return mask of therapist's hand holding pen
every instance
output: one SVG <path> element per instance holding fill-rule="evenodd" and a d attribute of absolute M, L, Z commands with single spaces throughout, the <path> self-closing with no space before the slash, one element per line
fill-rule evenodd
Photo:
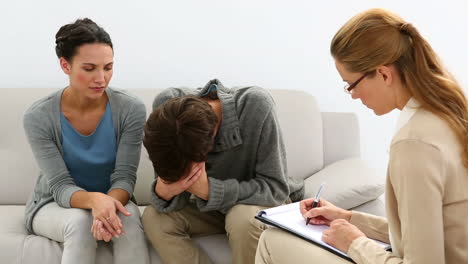
<path fill-rule="evenodd" d="M 347 221 L 350 221 L 352 213 L 350 211 L 337 207 L 331 203 L 320 197 L 320 191 L 316 197 L 308 199 L 302 200 L 300 203 L 300 210 L 307 224 L 311 223 L 317 225 L 329 225 L 334 220 L 339 219 L 343 219 Z"/>
<path fill-rule="evenodd" d="M 365 234 L 349 222 L 352 216 L 352 212 L 338 207 L 327 201 L 319 197 L 319 191 L 316 197 L 304 200 L 300 202 L 300 210 L 305 220 L 306 224 L 310 223 L 316 225 L 327 225 L 330 227 L 323 231 L 322 240 L 326 243 L 346 253 L 347 253 L 352 242 L 356 239 L 362 236 L 365 236 Z"/>

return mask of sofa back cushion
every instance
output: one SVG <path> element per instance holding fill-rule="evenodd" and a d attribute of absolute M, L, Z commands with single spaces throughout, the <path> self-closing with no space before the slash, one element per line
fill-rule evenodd
<path fill-rule="evenodd" d="M 317 104 L 313 96 L 303 91 L 291 90 L 270 90 L 277 106 L 277 112 L 283 135 L 286 148 L 288 163 L 288 175 L 293 178 L 300 179 L 305 179 L 323 168 L 323 131 L 321 114 Z"/>
<path fill-rule="evenodd" d="M 25 204 L 32 192 L 39 170 L 31 151 L 23 130 L 22 119 L 24 111 L 35 101 L 57 90 L 58 89 L 32 88 L 17 89 L 1 88 L 0 92 L 2 96 L 0 107 L 0 120 L 2 120 L 2 128 L 0 132 L 0 176 L 2 180 L 0 187 L 0 204 Z M 313 96 L 301 91 L 285 90 L 269 90 L 277 104 L 277 111 L 284 138 L 288 160 L 288 169 L 290 177 L 303 179 L 323 168 L 323 140 L 321 115 Z M 150 198 L 149 188 L 154 178 L 153 168 L 145 149 L 143 147 L 141 156 L 135 193 L 138 203 L 142 205 L 149 204 Z M 130 89 L 130 92 L 142 99 L 147 108 L 147 114 L 151 113 L 152 100 L 161 89 Z"/>
<path fill-rule="evenodd" d="M 23 128 L 23 115 L 27 108 L 35 101 L 57 90 L 55 89 L 15 89 L 7 88 L 5 89 L 0 89 L 1 98 L 0 109 L 1 130 L 0 131 L 0 175 L 2 183 L 0 185 L 0 204 L 7 204 L 11 205 L 24 204 L 31 195 L 36 179 L 39 174 L 39 170 L 25 136 Z"/>

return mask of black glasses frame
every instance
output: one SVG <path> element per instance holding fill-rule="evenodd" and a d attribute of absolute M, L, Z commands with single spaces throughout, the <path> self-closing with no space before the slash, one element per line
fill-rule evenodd
<path fill-rule="evenodd" d="M 351 84 L 346 84 L 344 87 L 344 91 L 349 94 L 352 94 L 353 89 L 366 77 L 370 74 L 370 72 L 366 72 L 368 73 L 363 74 L 360 78 Z"/>

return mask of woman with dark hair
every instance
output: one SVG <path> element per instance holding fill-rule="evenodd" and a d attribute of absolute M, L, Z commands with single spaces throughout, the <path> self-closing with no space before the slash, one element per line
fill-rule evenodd
<path fill-rule="evenodd" d="M 331 44 L 331 50 L 338 72 L 346 83 L 345 90 L 354 99 L 359 99 L 378 116 L 396 109 L 402 110 L 396 132 L 391 142 L 386 187 L 386 205 L 387 219 L 359 212 L 341 209 L 322 199 L 316 208 L 311 209 L 312 199 L 301 201 L 301 213 L 314 224 L 323 224 L 331 226 L 323 234 L 322 240 L 347 254 L 357 263 L 373 263 L 377 264 L 410 263 L 438 264 L 449 263 L 468 263 L 468 105 L 463 90 L 446 70 L 431 47 L 414 26 L 389 11 L 381 9 L 371 9 L 355 16 L 336 33 Z M 348 263 L 347 261 L 309 243 L 277 230 L 268 230 L 262 234 L 256 256 L 256 263 L 295 263 L 309 261 L 313 263 Z M 381 240 L 391 244 L 393 252 L 388 252 L 369 238 Z"/>
<path fill-rule="evenodd" d="M 41 171 L 31 199 L 26 206 L 25 219 L 27 228 L 29 232 L 63 243 L 62 263 L 95 263 L 97 241 L 113 242 L 114 263 L 149 263 L 147 247 L 138 208 L 131 200 L 136 179 L 136 171 L 139 161 L 146 111 L 143 103 L 135 97 L 123 91 L 108 87 L 113 71 L 113 47 L 110 37 L 106 31 L 91 20 L 87 18 L 62 26 L 56 35 L 56 51 L 62 71 L 69 76 L 69 86 L 35 102 L 24 114 L 24 128 L 33 153 Z"/>

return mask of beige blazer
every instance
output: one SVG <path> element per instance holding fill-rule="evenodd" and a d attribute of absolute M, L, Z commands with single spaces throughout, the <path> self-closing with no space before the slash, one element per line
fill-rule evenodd
<path fill-rule="evenodd" d="M 349 256 L 358 263 L 383 263 L 387 264 L 400 263 L 442 264 L 446 263 L 457 264 L 468 263 L 468 169 L 464 167 L 461 158 L 461 146 L 454 133 L 446 122 L 437 116 L 423 109 L 418 109 L 411 118 L 397 133 L 394 137 L 391 144 L 386 184 L 386 203 L 387 219 L 353 211 L 351 222 L 363 231 L 367 237 L 381 240 L 387 242 L 391 241 L 393 253 L 386 251 L 367 238 L 363 237 L 356 239 L 351 245 L 348 252 Z"/>

